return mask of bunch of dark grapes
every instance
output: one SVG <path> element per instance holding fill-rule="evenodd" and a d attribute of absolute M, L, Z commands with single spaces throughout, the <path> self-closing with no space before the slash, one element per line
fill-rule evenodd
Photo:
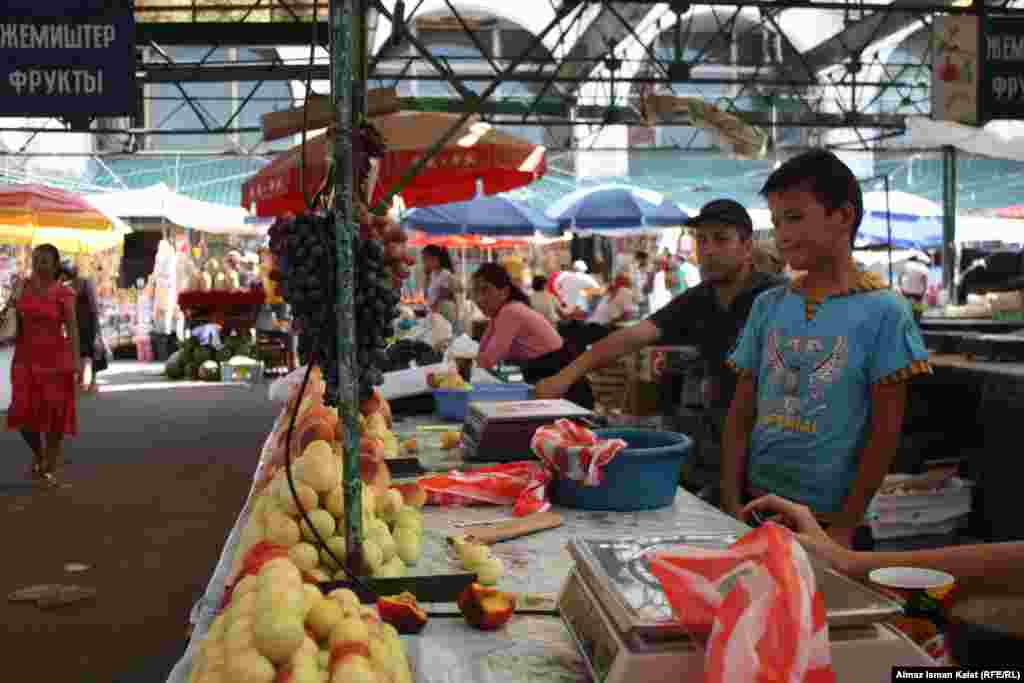
<path fill-rule="evenodd" d="M 398 315 L 399 291 L 394 285 L 394 281 L 385 261 L 385 248 L 380 241 L 357 239 L 352 247 L 357 266 L 354 291 L 357 335 L 357 363 L 359 370 L 359 401 L 366 401 L 372 397 L 373 387 L 383 383 L 383 370 L 388 361 L 385 349 L 388 337 L 392 336 L 393 322 Z"/>
<path fill-rule="evenodd" d="M 353 141 L 357 185 L 362 191 L 354 202 L 359 229 L 353 237 L 353 247 L 356 365 L 355 372 L 361 401 L 371 398 L 374 387 L 384 382 L 382 369 L 387 360 L 385 346 L 398 312 L 401 284 L 413 262 L 404 252 L 404 235 L 399 226 L 385 218 L 372 215 L 363 203 L 371 158 L 382 156 L 385 150 L 380 135 L 368 124 L 357 131 Z M 307 213 L 293 219 L 275 221 L 269 232 L 270 248 L 275 258 L 275 269 L 271 276 L 279 281 L 281 295 L 291 306 L 294 332 L 298 334 L 300 356 L 319 365 L 325 382 L 325 404 L 336 407 L 340 399 L 336 302 L 338 285 L 335 222 L 331 214 Z"/>

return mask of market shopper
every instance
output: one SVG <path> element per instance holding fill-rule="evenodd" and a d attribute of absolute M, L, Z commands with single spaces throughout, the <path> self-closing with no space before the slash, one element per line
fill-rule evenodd
<path fill-rule="evenodd" d="M 447 248 L 432 244 L 424 247 L 421 255 L 423 266 L 427 279 L 426 301 L 430 311 L 441 314 L 447 320 L 454 325 L 458 318 L 458 312 L 456 299 L 457 287 L 453 263 Z"/>
<path fill-rule="evenodd" d="M 927 352 L 906 300 L 887 288 L 879 276 L 858 269 L 852 258 L 852 248 L 863 213 L 862 191 L 853 173 L 835 154 L 817 149 L 788 160 L 769 177 L 762 190 L 771 211 L 777 245 L 785 261 L 805 275 L 761 295 L 754 304 L 741 339 L 729 360 L 739 378 L 724 432 L 722 490 L 724 510 L 738 516 L 745 500 L 771 492 L 807 505 L 828 520 L 830 534 L 842 544 L 849 545 L 894 457 L 904 414 L 908 378 L 930 371 Z"/>
<path fill-rule="evenodd" d="M 477 363 L 482 369 L 489 370 L 501 362 L 508 361 L 521 366 L 525 382 L 533 384 L 558 373 L 572 361 L 571 350 L 553 326 L 538 312 L 530 308 L 528 296 L 514 283 L 504 267 L 494 263 L 485 263 L 473 274 L 473 296 L 480 309 L 491 320 L 480 343 Z M 573 402 L 588 409 L 594 407 L 594 398 L 589 384 L 582 378 L 566 388 L 564 395 Z"/>
<path fill-rule="evenodd" d="M 634 256 L 632 277 L 635 299 L 637 306 L 637 314 L 641 317 L 646 317 L 650 311 L 650 297 L 654 289 L 654 273 L 650 267 L 649 254 L 645 251 L 635 251 Z"/>
<path fill-rule="evenodd" d="M 806 506 L 772 495 L 756 498 L 741 509 L 741 518 L 748 523 L 752 522 L 754 513 L 787 526 L 794 531 L 804 547 L 828 561 L 842 573 L 858 578 L 865 578 L 872 570 L 889 567 L 912 567 L 946 572 L 954 576 L 959 584 L 981 584 L 1020 593 L 1020 578 L 1024 573 L 1024 542 L 1019 541 L 987 544 L 980 544 L 895 552 L 857 552 L 838 544 L 818 522 L 814 512 Z"/>
<path fill-rule="evenodd" d="M 700 249 L 702 282 L 681 295 L 640 323 L 615 332 L 593 346 L 557 375 L 540 383 L 536 391 L 538 398 L 555 398 L 565 395 L 568 388 L 592 371 L 604 368 L 623 357 L 652 345 L 696 345 L 706 366 L 710 387 L 707 403 L 707 433 L 700 448 L 708 454 L 706 466 L 711 474 L 708 482 L 697 482 L 698 487 L 708 484 L 703 497 L 716 500 L 718 460 L 715 445 L 719 442 L 722 423 L 732 397 L 736 380 L 735 375 L 725 364 L 726 356 L 735 345 L 756 295 L 782 283 L 782 279 L 756 272 L 752 266 L 752 220 L 743 206 L 732 200 L 720 199 L 708 203 L 687 223 L 695 232 Z"/>
<path fill-rule="evenodd" d="M 44 244 L 33 249 L 32 275 L 15 293 L 19 323 L 11 372 L 12 399 L 8 414 L 8 429 L 19 431 L 33 453 L 32 476 L 41 478 L 50 485 L 57 485 L 56 473 L 62 462 L 63 445 L 66 435 L 77 435 L 76 382 L 81 375 L 79 330 L 75 307 L 75 296 L 72 290 L 59 282 L 60 256 L 54 245 Z"/>
<path fill-rule="evenodd" d="M 99 312 L 95 289 L 91 280 L 81 276 L 76 265 L 71 260 L 65 260 L 60 270 L 60 280 L 75 293 L 75 304 L 80 346 L 79 352 L 82 365 L 81 389 L 88 393 L 96 393 L 96 374 L 107 367 L 106 354 L 101 342 L 98 346 L 99 334 Z"/>
<path fill-rule="evenodd" d="M 530 294 L 530 304 L 532 308 L 540 313 L 553 325 L 557 325 L 560 319 L 558 302 L 555 296 L 548 291 L 548 280 L 545 276 L 539 275 L 532 278 L 532 291 Z"/>
<path fill-rule="evenodd" d="M 628 274 L 624 273 L 617 276 L 600 300 L 594 310 L 585 321 L 572 320 L 561 323 L 558 327 L 559 333 L 569 342 L 574 355 L 578 355 L 613 332 L 616 325 L 631 319 L 636 307 L 632 290 L 632 280 Z"/>

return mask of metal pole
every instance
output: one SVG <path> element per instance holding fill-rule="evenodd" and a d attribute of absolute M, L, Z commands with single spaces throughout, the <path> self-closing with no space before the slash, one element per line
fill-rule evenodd
<path fill-rule="evenodd" d="M 353 201 L 354 188 L 352 137 L 358 112 L 354 98 L 353 58 L 357 47 L 354 33 L 359 21 L 359 0 L 329 0 L 331 33 L 332 95 L 336 117 L 334 153 L 335 177 L 335 216 L 338 289 L 335 293 L 338 319 L 339 417 L 345 424 L 345 441 L 343 445 L 346 559 L 348 572 L 353 576 L 361 574 L 362 517 L 361 486 L 359 467 L 359 446 L 358 395 L 355 338 L 353 232 L 356 228 Z"/>
<path fill-rule="evenodd" d="M 886 205 L 887 243 L 888 265 L 888 278 L 890 289 L 894 288 L 893 275 L 893 263 L 892 259 L 893 243 L 891 219 L 890 190 L 889 175 L 883 177 Z"/>
<path fill-rule="evenodd" d="M 943 250 L 942 254 L 943 264 L 943 285 L 949 294 L 949 299 L 951 303 L 955 302 L 956 252 L 955 248 L 956 232 L 957 198 L 957 149 L 952 146 L 943 146 Z"/>

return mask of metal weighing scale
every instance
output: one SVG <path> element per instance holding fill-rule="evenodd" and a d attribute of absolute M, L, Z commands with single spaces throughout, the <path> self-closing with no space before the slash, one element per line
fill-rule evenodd
<path fill-rule="evenodd" d="M 670 606 L 656 578 L 649 571 L 642 556 L 653 550 L 668 550 L 682 545 L 720 549 L 730 546 L 738 537 L 730 535 L 693 536 L 611 540 L 573 539 L 567 547 L 577 563 L 558 596 L 558 610 L 596 683 L 676 682 L 702 682 L 704 651 L 674 620 Z M 881 623 L 902 611 L 899 604 L 834 571 L 816 566 L 818 585 L 824 594 L 830 629 L 833 665 L 838 681 L 852 683 L 871 683 L 890 680 L 892 666 L 921 666 L 934 665 L 924 652 L 898 631 Z"/>
<path fill-rule="evenodd" d="M 469 402 L 462 435 L 463 453 L 465 461 L 490 462 L 508 462 L 534 458 L 529 442 L 537 428 L 554 422 L 559 419 L 568 418 L 589 420 L 595 414 L 565 399 L 492 402 Z"/>

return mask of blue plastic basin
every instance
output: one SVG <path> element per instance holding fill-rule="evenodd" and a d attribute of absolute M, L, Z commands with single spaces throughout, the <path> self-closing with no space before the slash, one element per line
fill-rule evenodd
<path fill-rule="evenodd" d="M 672 505 L 679 485 L 682 466 L 691 446 L 691 439 L 682 433 L 637 429 L 605 429 L 594 432 L 602 439 L 622 439 L 628 444 L 603 470 L 603 483 L 595 487 L 588 487 L 569 479 L 558 479 L 551 488 L 553 503 L 567 507 L 590 510 L 625 511 L 653 509 Z"/>
<path fill-rule="evenodd" d="M 530 399 L 532 391 L 532 386 L 524 383 L 490 383 L 474 385 L 472 391 L 441 389 L 435 389 L 433 393 L 438 416 L 444 419 L 461 422 L 465 419 L 469 402 L 480 402 L 519 401 Z"/>

